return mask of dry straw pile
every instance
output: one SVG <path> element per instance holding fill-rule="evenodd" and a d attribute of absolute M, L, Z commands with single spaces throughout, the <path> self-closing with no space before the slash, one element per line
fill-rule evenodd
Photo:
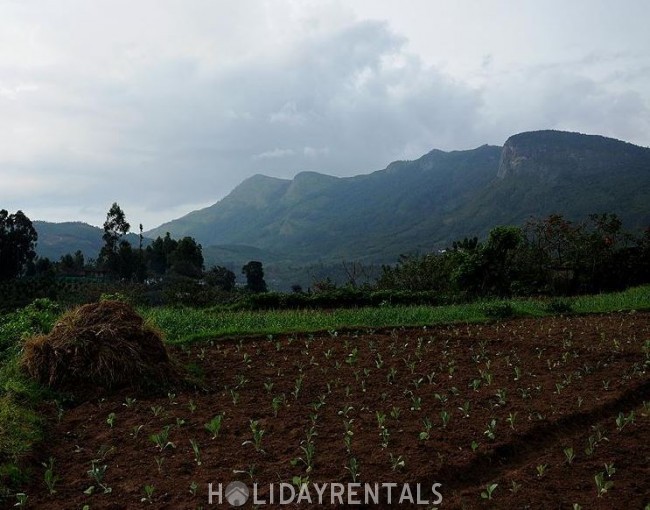
<path fill-rule="evenodd" d="M 27 372 L 42 384 L 56 389 L 82 393 L 100 393 L 122 387 L 155 388 L 175 380 L 175 373 L 159 332 L 146 323 L 128 304 L 116 301 L 104 301 L 81 306 L 65 314 L 49 334 L 31 338 L 25 343 L 22 363 Z"/>

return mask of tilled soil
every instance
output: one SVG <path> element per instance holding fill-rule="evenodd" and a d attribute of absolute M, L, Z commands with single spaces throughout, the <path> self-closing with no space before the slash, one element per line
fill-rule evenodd
<path fill-rule="evenodd" d="M 52 403 L 45 408 L 49 421 L 46 441 L 38 447 L 31 485 L 24 487 L 29 508 L 65 509 L 210 508 L 207 485 L 239 481 L 258 484 L 258 498 L 270 502 L 271 490 L 277 507 L 280 484 L 351 482 L 409 484 L 415 499 L 415 484 L 421 484 L 422 499 L 436 500 L 430 486 L 438 482 L 442 504 L 425 506 L 444 508 L 582 508 L 588 509 L 641 508 L 650 503 L 650 373 L 650 313 L 622 313 L 599 316 L 522 319 L 493 324 L 295 335 L 223 340 L 170 349 L 173 356 L 201 381 L 201 389 L 153 397 L 125 392 L 58 411 Z M 59 477 L 52 495 L 45 486 L 42 463 L 54 458 L 54 474 Z M 217 438 L 204 425 L 219 413 L 224 417 Z M 384 491 L 376 508 L 394 506 L 403 489 L 398 485 L 390 505 Z M 150 437 L 168 427 L 168 445 L 157 446 Z M 88 475 L 92 466 L 106 471 L 101 481 Z M 255 446 L 251 420 L 263 435 Z M 598 493 L 595 477 L 601 473 L 604 492 Z M 199 447 L 200 459 L 196 458 L 190 439 Z M 317 491 L 311 490 L 312 506 L 316 506 Z M 488 498 L 487 486 L 498 484 Z M 144 486 L 154 488 L 148 499 Z"/>

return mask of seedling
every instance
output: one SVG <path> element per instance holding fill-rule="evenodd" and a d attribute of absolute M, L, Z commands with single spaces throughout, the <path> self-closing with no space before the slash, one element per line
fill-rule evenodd
<path fill-rule="evenodd" d="M 50 457 L 48 464 L 44 463 L 42 464 L 46 468 L 44 474 L 44 482 L 50 494 L 56 493 L 55 486 L 59 479 L 59 477 L 54 474 L 54 465 L 55 461 L 53 457 Z"/>
<path fill-rule="evenodd" d="M 193 439 L 190 439 L 190 443 L 193 451 L 194 453 L 194 457 L 196 462 L 199 466 L 202 464 L 200 451 L 200 447 L 197 441 Z"/>
<path fill-rule="evenodd" d="M 498 485 L 499 484 L 496 483 L 492 484 L 488 484 L 485 488 L 485 490 L 481 492 L 481 498 L 490 500 L 492 499 L 492 495 L 495 490 L 498 486 Z"/>
<path fill-rule="evenodd" d="M 358 479 L 359 473 L 360 475 L 358 462 L 355 457 L 351 457 L 348 464 L 345 469 L 349 471 L 351 475 L 353 483 L 356 483 Z"/>
<path fill-rule="evenodd" d="M 106 420 L 106 423 L 110 426 L 108 427 L 113 428 L 114 423 L 116 418 L 116 414 L 113 412 L 109 414 Z"/>
<path fill-rule="evenodd" d="M 566 460 L 566 461 L 570 466 L 575 458 L 575 455 L 573 449 L 574 448 L 568 447 L 563 450 Z"/>
<path fill-rule="evenodd" d="M 21 508 L 22 508 L 26 507 L 28 498 L 28 495 L 25 493 L 18 493 L 14 496 L 16 497 L 16 502 L 14 506 Z"/>
<path fill-rule="evenodd" d="M 539 478 L 543 477 L 548 466 L 545 464 L 536 465 L 537 475 Z"/>
<path fill-rule="evenodd" d="M 510 412 L 508 418 L 506 418 L 506 420 L 509 424 L 511 429 L 514 430 L 514 427 L 516 419 L 517 414 L 515 411 L 514 413 Z"/>
<path fill-rule="evenodd" d="M 294 467 L 298 462 L 302 462 L 305 465 L 307 474 L 311 472 L 313 468 L 313 461 L 315 454 L 315 447 L 314 443 L 307 441 L 308 442 L 303 441 L 300 447 L 304 455 L 292 460 L 291 463 Z"/>
<path fill-rule="evenodd" d="M 145 495 L 146 496 L 141 499 L 141 502 L 144 502 L 153 503 L 152 497 L 155 490 L 154 486 L 152 485 L 145 485 L 143 489 L 143 491 Z"/>
<path fill-rule="evenodd" d="M 135 425 L 137 426 L 133 426 L 131 436 L 132 434 L 133 439 L 137 439 L 138 436 L 143 427 L 143 425 Z"/>
<path fill-rule="evenodd" d="M 432 422 L 430 421 L 428 417 L 427 417 L 422 420 L 424 421 L 423 422 L 424 430 L 419 433 L 419 438 L 421 441 L 425 441 L 429 439 L 430 437 L 430 432 L 433 426 Z"/>
<path fill-rule="evenodd" d="M 267 393 L 269 393 L 272 391 L 274 384 L 274 383 L 270 381 L 264 383 L 264 387 Z"/>
<path fill-rule="evenodd" d="M 396 457 L 393 453 L 389 453 L 389 457 L 391 466 L 391 469 L 394 471 L 401 470 L 405 468 L 405 462 L 401 455 Z"/>
<path fill-rule="evenodd" d="M 478 450 L 479 445 L 476 441 L 472 441 L 471 445 L 470 445 L 473 452 L 476 452 L 477 448 Z"/>
<path fill-rule="evenodd" d="M 386 414 L 382 412 L 378 411 L 376 411 L 376 417 L 379 429 L 383 429 L 385 425 L 386 418 Z"/>
<path fill-rule="evenodd" d="M 604 475 L 606 474 L 603 472 L 599 472 L 594 478 L 597 490 L 597 495 L 599 498 L 609 490 L 613 487 L 613 482 L 609 480 L 605 480 Z"/>
<path fill-rule="evenodd" d="M 112 489 L 103 483 L 105 475 L 107 469 L 107 465 L 98 466 L 95 461 L 91 461 L 91 469 L 86 472 L 95 482 L 98 485 L 103 489 L 105 493 L 110 493 Z M 94 489 L 94 485 L 93 487 L 88 489 L 92 493 Z"/>
<path fill-rule="evenodd" d="M 344 416 L 346 419 L 348 416 L 349 412 L 353 410 L 355 408 L 354 407 L 350 405 L 346 405 L 342 410 L 339 410 L 337 414 L 340 416 Z"/>
<path fill-rule="evenodd" d="M 304 377 L 302 373 L 296 378 L 294 385 L 294 390 L 292 394 L 296 400 L 297 400 L 301 390 L 302 386 L 303 379 Z"/>
<path fill-rule="evenodd" d="M 410 409 L 413 411 L 419 411 L 421 408 L 421 398 L 413 395 L 411 398 L 412 404 Z"/>
<path fill-rule="evenodd" d="M 169 447 L 175 448 L 175 445 L 168 439 L 171 426 L 167 424 L 159 433 L 150 435 L 150 440 L 159 447 L 161 451 Z"/>
<path fill-rule="evenodd" d="M 285 401 L 286 398 L 284 394 L 280 395 L 278 395 L 273 398 L 271 405 L 274 414 L 277 418 L 278 411 Z"/>
<path fill-rule="evenodd" d="M 608 478 L 610 478 L 615 474 L 616 470 L 613 463 L 607 464 L 606 462 L 605 464 L 605 468 Z"/>
<path fill-rule="evenodd" d="M 493 419 L 488 423 L 487 428 L 484 432 L 484 436 L 485 435 L 491 440 L 495 440 L 496 436 L 496 426 L 497 422 L 496 419 Z"/>
<path fill-rule="evenodd" d="M 399 418 L 401 413 L 401 409 L 399 407 L 395 407 L 395 405 L 391 410 L 390 414 L 393 419 L 398 420 Z"/>
<path fill-rule="evenodd" d="M 442 426 L 446 428 L 451 418 L 451 414 L 449 413 L 445 410 L 442 410 L 440 414 L 442 422 Z"/>
<path fill-rule="evenodd" d="M 192 481 L 190 485 L 189 492 L 193 495 L 191 496 L 196 496 L 196 495 L 198 488 L 198 484 L 194 481 Z"/>
<path fill-rule="evenodd" d="M 157 406 L 152 406 L 151 409 L 152 412 L 155 417 L 157 417 L 162 413 L 163 409 L 163 407 L 159 405 Z"/>
<path fill-rule="evenodd" d="M 204 426 L 212 435 L 212 439 L 216 439 L 218 437 L 222 424 L 223 418 L 223 414 L 219 414 L 214 417 L 208 422 Z"/>
<path fill-rule="evenodd" d="M 233 405 L 237 405 L 238 402 L 240 397 L 239 393 L 237 392 L 233 389 L 231 389 L 230 392 L 231 397 L 233 404 Z"/>
<path fill-rule="evenodd" d="M 466 401 L 462 406 L 457 408 L 463 413 L 464 418 L 469 418 L 470 416 L 470 409 L 471 405 L 469 401 Z"/>
<path fill-rule="evenodd" d="M 242 445 L 250 444 L 254 445 L 256 451 L 262 451 L 261 446 L 262 437 L 264 436 L 266 430 L 259 428 L 259 420 L 250 420 L 249 427 L 252 433 L 253 437 L 252 441 L 248 440 L 243 442 Z"/>
<path fill-rule="evenodd" d="M 126 401 L 122 404 L 126 407 L 131 407 L 136 402 L 136 398 L 126 397 L 125 400 Z"/>
<path fill-rule="evenodd" d="M 381 444 L 382 448 L 387 448 L 389 443 L 390 434 L 388 428 L 383 427 L 385 428 L 382 428 L 380 433 L 381 439 Z"/>
<path fill-rule="evenodd" d="M 522 485 L 518 483 L 514 480 L 512 480 L 511 483 L 511 488 L 508 490 L 511 492 L 514 494 L 515 494 L 520 490 L 521 486 Z"/>
<path fill-rule="evenodd" d="M 190 401 L 188 403 L 188 407 L 191 413 L 194 413 L 197 408 L 197 407 L 193 400 L 191 398 Z"/>

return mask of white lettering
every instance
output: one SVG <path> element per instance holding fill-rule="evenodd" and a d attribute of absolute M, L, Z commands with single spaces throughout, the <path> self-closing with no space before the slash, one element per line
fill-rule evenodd
<path fill-rule="evenodd" d="M 217 484 L 218 486 L 218 490 L 216 491 L 213 490 L 213 484 L 209 482 L 208 489 L 208 494 L 209 504 L 212 505 L 213 503 L 213 498 L 214 496 L 218 496 L 218 502 L 217 504 L 221 505 L 222 503 L 222 487 L 221 483 Z"/>
<path fill-rule="evenodd" d="M 430 503 L 433 505 L 438 505 L 442 503 L 443 499 L 442 494 L 436 490 L 443 484 L 438 483 L 434 483 L 432 486 L 432 492 L 436 499 L 435 499 Z"/>
<path fill-rule="evenodd" d="M 292 503 L 296 495 L 295 488 L 291 484 L 282 482 L 284 483 L 280 483 L 280 499 L 279 504 L 288 504 Z M 288 489 L 290 496 L 289 500 L 286 497 L 286 493 L 285 489 Z"/>

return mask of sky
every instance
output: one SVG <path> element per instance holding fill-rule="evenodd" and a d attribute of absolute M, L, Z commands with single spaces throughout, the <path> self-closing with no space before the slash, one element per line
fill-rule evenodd
<path fill-rule="evenodd" d="M 395 160 L 414 159 L 433 149 L 464 150 L 485 144 L 502 145 L 510 135 L 529 130 L 558 129 L 609 136 L 649 147 L 650 141 L 650 3 L 646 0 L 347 0 L 0 0 L 0 209 L 23 210 L 32 220 L 81 221 L 101 226 L 112 203 L 118 201 L 132 225 L 144 224 L 145 230 L 220 200 L 243 180 L 258 173 L 287 179 L 304 170 L 346 177 L 378 170 Z"/>

